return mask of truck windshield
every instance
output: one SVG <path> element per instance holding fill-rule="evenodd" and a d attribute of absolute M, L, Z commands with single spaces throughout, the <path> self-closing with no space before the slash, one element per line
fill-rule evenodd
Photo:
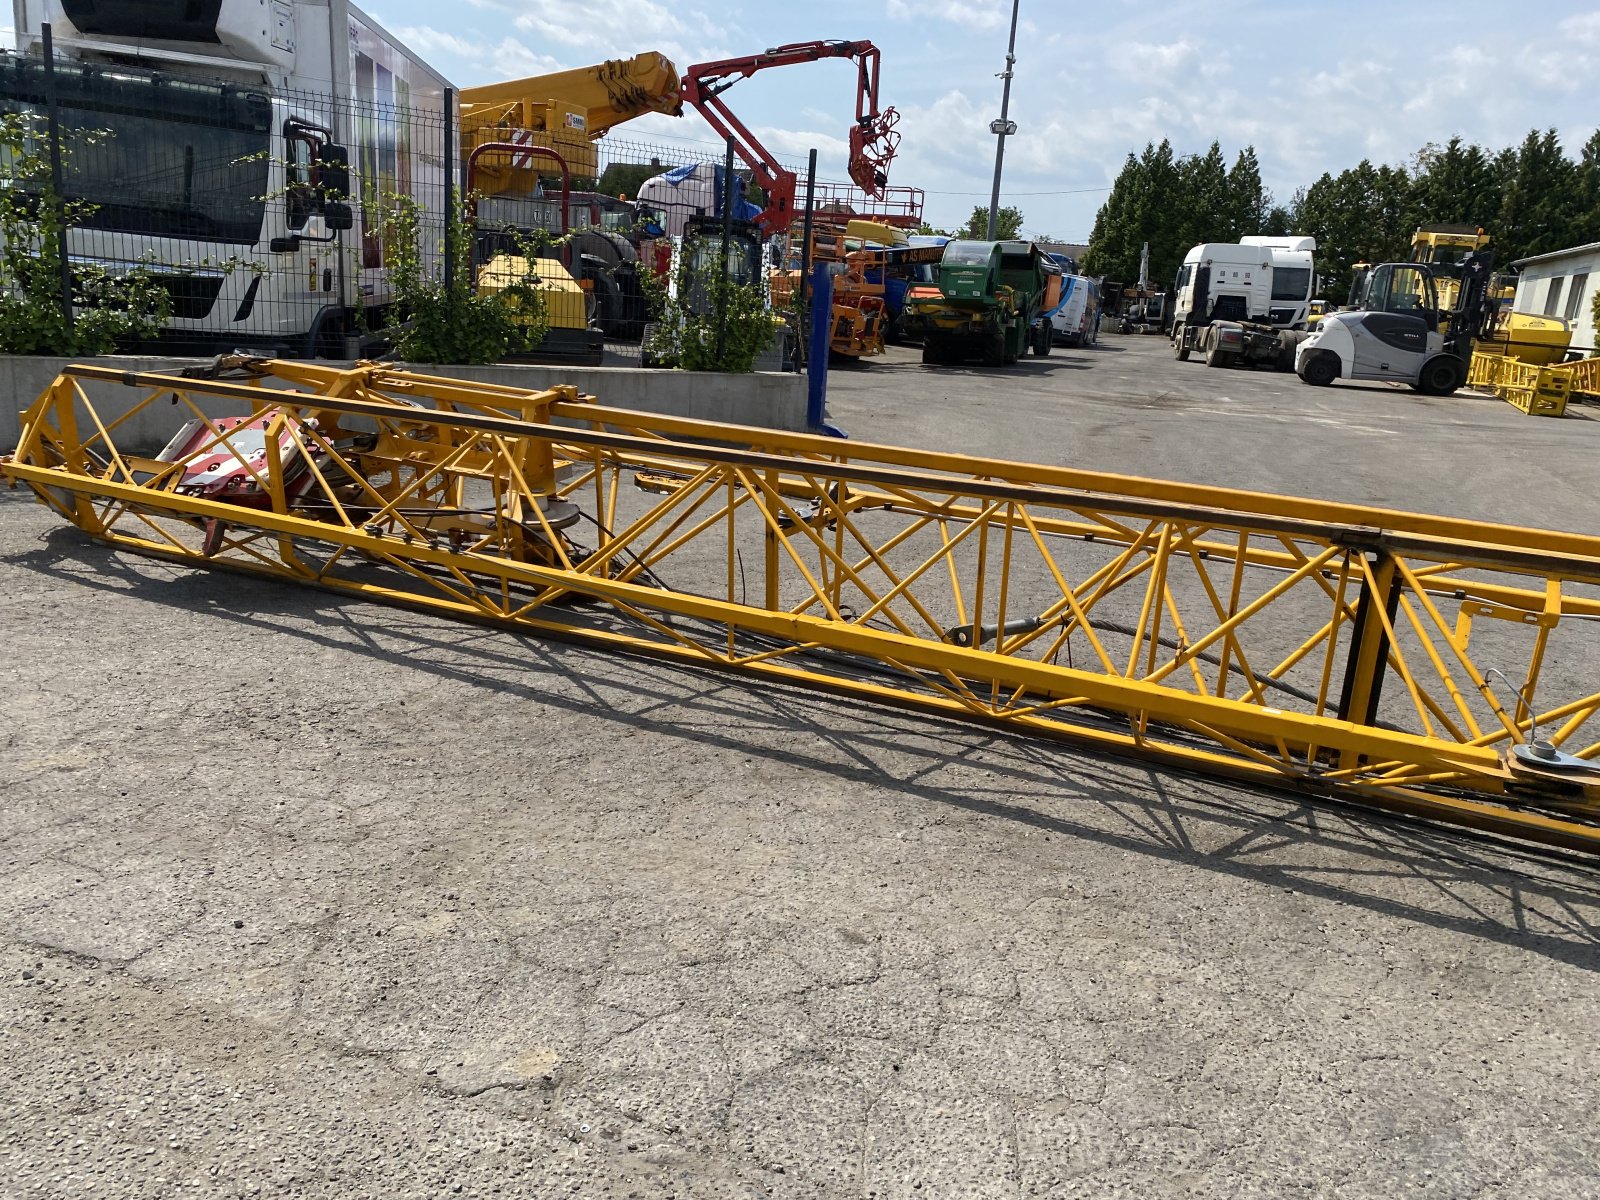
<path fill-rule="evenodd" d="M 1311 293 L 1312 273 L 1310 268 L 1275 267 L 1273 270 L 1271 300 L 1306 300 Z"/>
<path fill-rule="evenodd" d="M 235 86 L 201 83 L 163 75 L 58 62 L 56 70 L 59 121 L 65 153 L 64 189 L 69 199 L 87 201 L 95 210 L 75 223 L 81 228 L 201 241 L 254 245 L 260 238 L 268 185 L 271 103 L 266 94 Z M 0 67 L 0 104 L 10 111 L 33 110 L 42 136 L 45 95 L 42 63 L 9 57 Z"/>
<path fill-rule="evenodd" d="M 953 241 L 946 246 L 943 261 L 948 264 L 963 265 L 986 265 L 990 263 L 994 248 L 994 243 L 966 241 Z"/>

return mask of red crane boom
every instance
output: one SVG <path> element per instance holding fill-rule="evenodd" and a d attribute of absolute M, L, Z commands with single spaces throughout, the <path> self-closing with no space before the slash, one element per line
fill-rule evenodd
<path fill-rule="evenodd" d="M 740 158 L 751 168 L 756 183 L 768 194 L 768 204 L 756 221 L 767 235 L 784 231 L 793 220 L 797 179 L 794 173 L 784 168 L 729 109 L 720 96 L 737 81 L 764 69 L 831 58 L 847 58 L 856 62 L 858 70 L 856 117 L 849 136 L 851 180 L 871 197 L 882 199 L 887 185 L 887 173 L 901 138 L 895 127 L 900 117 L 893 107 L 878 109 L 880 50 L 870 41 L 834 41 L 796 43 L 773 48 L 760 54 L 693 65 L 682 74 L 682 96 L 723 138 L 731 139 Z"/>

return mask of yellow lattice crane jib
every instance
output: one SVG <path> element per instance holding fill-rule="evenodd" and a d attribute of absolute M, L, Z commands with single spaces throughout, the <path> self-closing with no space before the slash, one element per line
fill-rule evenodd
<path fill-rule="evenodd" d="M 570 387 L 536 390 L 431 377 L 372 363 L 349 368 L 235 357 L 196 377 L 72 365 L 23 413 L 17 452 L 0 460 L 0 475 L 93 537 L 123 551 L 327 589 L 333 592 L 925 713 L 1373 808 L 1593 854 L 1600 846 L 1600 536 L 732 426 L 606 407 Z M 172 436 L 154 457 L 121 443 L 124 433 L 154 412 L 171 414 Z"/>

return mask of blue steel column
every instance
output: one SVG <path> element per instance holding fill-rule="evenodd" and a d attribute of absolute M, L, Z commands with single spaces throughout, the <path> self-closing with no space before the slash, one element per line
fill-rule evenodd
<path fill-rule="evenodd" d="M 808 377 L 807 426 L 809 432 L 844 438 L 848 434 L 827 420 L 826 400 L 829 351 L 833 323 L 832 314 L 833 280 L 826 263 L 815 263 L 812 269 L 810 322 L 807 369 Z"/>

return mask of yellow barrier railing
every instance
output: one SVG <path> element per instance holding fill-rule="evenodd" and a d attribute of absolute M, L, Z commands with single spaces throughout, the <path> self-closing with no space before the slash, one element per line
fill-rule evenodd
<path fill-rule="evenodd" d="M 1539 366 L 1501 355 L 1478 350 L 1474 352 L 1468 374 L 1467 386 L 1499 396 L 1528 415 L 1562 417 L 1573 389 L 1573 378 L 1569 366 Z"/>
<path fill-rule="evenodd" d="M 1600 402 L 1600 357 L 1592 357 L 1580 361 L 1564 365 L 1562 369 L 1569 375 L 1572 395 L 1581 395 L 1594 402 Z"/>

